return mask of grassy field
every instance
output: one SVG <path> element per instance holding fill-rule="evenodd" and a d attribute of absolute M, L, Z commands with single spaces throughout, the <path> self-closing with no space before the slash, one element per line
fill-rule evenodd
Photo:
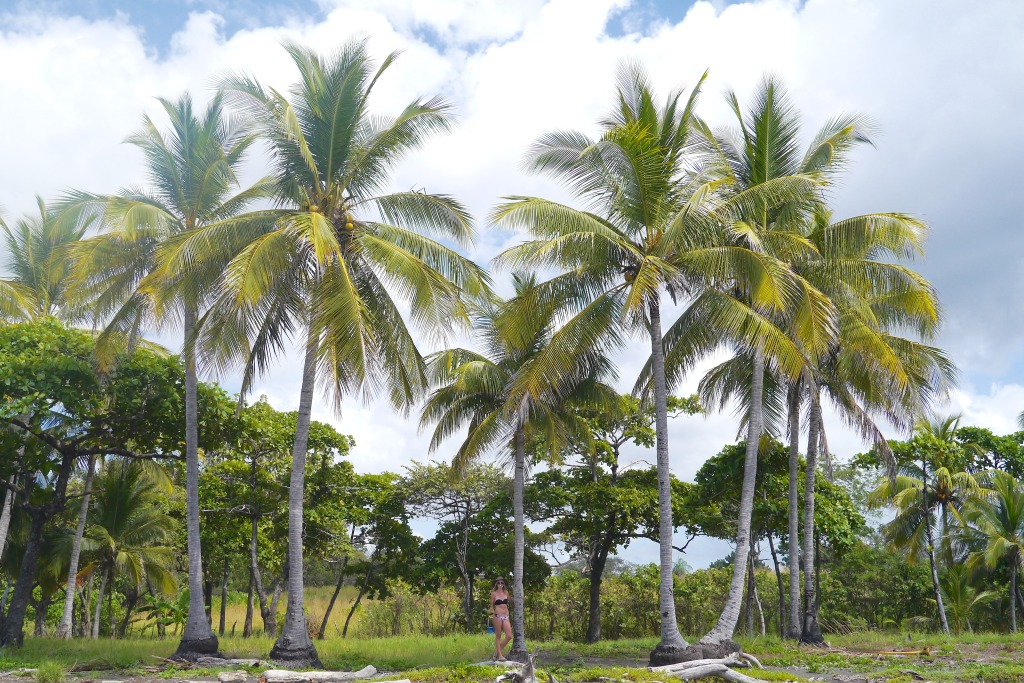
<path fill-rule="evenodd" d="M 1018 683 L 1024 680 L 1024 635 L 970 634 L 952 639 L 934 635 L 869 632 L 830 639 L 830 649 L 807 649 L 773 637 L 739 640 L 746 650 L 758 656 L 768 669 L 751 674 L 765 680 L 818 680 L 835 683 L 877 681 L 909 683 L 918 675 L 934 682 L 975 681 L 982 683 Z M 367 664 L 424 683 L 453 683 L 457 681 L 494 681 L 493 668 L 472 666 L 490 656 L 493 638 L 480 634 L 439 638 L 407 637 L 380 639 L 329 639 L 316 643 L 325 667 L 332 669 L 357 669 Z M 143 668 L 163 664 L 162 659 L 173 653 L 177 639 L 78 640 L 58 643 L 44 638 L 29 638 L 22 649 L 0 651 L 0 671 L 48 664 L 66 668 L 88 664 L 154 679 L 210 675 L 210 671 L 169 668 L 156 673 Z M 656 638 L 602 642 L 593 645 L 559 642 L 530 643 L 539 650 L 539 664 L 563 682 L 595 681 L 604 678 L 634 681 L 665 680 L 642 669 Z M 272 645 L 268 638 L 224 637 L 221 650 L 226 654 L 239 657 L 263 657 Z M 917 650 L 930 647 L 931 656 L 880 654 L 898 650 Z"/>

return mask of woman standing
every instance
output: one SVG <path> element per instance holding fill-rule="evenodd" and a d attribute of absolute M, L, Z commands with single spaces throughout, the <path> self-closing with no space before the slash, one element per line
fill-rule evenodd
<path fill-rule="evenodd" d="M 512 629 L 509 617 L 509 606 L 510 598 L 506 581 L 500 577 L 493 583 L 490 605 L 495 635 L 496 649 L 493 659 L 497 661 L 507 661 L 503 654 L 503 650 L 513 638 Z"/>

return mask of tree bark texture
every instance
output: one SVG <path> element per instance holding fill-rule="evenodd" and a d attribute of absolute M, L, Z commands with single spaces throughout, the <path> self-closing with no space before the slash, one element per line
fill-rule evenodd
<path fill-rule="evenodd" d="M 799 449 L 800 427 L 800 402 L 798 385 L 791 383 L 788 400 L 789 422 L 789 490 L 788 508 L 789 580 L 789 615 L 786 636 L 799 641 L 802 633 L 803 615 L 801 604 L 800 565 L 799 510 Z"/>
<path fill-rule="evenodd" d="M 321 665 L 307 628 L 304 609 L 303 520 L 305 465 L 314 388 L 317 350 L 317 338 L 310 336 L 306 346 L 289 488 L 288 591 L 288 597 L 284 627 L 270 654 L 271 659 L 299 667 L 307 668 Z"/>
<path fill-rule="evenodd" d="M 181 640 L 174 657 L 189 660 L 202 655 L 216 654 L 220 643 L 212 630 L 204 604 L 203 567 L 200 534 L 198 436 L 198 385 L 195 354 L 190 342 L 196 323 L 196 311 L 188 308 L 184 314 L 183 326 L 186 343 L 183 353 L 185 381 L 185 403 L 186 517 L 189 600 L 188 614 Z"/>
<path fill-rule="evenodd" d="M 525 636 L 524 585 L 525 535 L 524 499 L 526 459 L 525 448 L 525 435 L 522 425 L 518 425 L 513 439 L 514 453 L 513 503 L 514 521 L 514 547 L 512 589 L 512 612 L 511 616 L 513 635 L 512 647 L 508 655 L 509 659 L 524 662 L 528 660 Z"/>
<path fill-rule="evenodd" d="M 763 351 L 759 347 L 753 352 L 752 365 L 753 369 L 743 479 L 738 514 L 738 524 L 733 575 L 727 600 L 717 624 L 700 642 L 704 644 L 720 644 L 730 640 L 734 634 L 742 603 L 750 545 L 752 516 L 759 446 L 763 427 L 762 405 L 765 361 Z"/>
<path fill-rule="evenodd" d="M 65 592 L 64 608 L 61 620 L 55 633 L 55 637 L 59 639 L 70 639 L 72 635 L 72 627 L 79 561 L 82 542 L 87 519 L 94 477 L 96 462 L 96 456 L 91 456 L 88 463 L 81 504 L 74 538 L 72 546 Z"/>
<path fill-rule="evenodd" d="M 681 661 L 687 656 L 685 652 L 688 645 L 679 632 L 675 610 L 673 560 L 673 535 L 674 531 L 668 434 L 668 416 L 664 350 L 659 300 L 653 299 L 649 305 L 652 375 L 654 397 L 659 509 L 659 556 L 660 572 L 659 595 L 660 641 L 650 655 L 651 666 L 671 664 Z"/>
<path fill-rule="evenodd" d="M 815 522 L 814 518 L 815 504 L 815 485 L 818 447 L 821 427 L 821 413 L 816 386 L 811 397 L 806 464 L 804 520 L 804 531 L 802 551 L 804 590 L 804 614 L 801 632 L 801 642 L 818 645 L 825 643 L 817 619 L 815 569 Z"/>

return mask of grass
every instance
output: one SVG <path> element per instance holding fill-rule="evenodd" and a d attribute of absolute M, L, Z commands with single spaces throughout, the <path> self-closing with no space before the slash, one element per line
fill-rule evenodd
<path fill-rule="evenodd" d="M 1024 681 L 1024 635 L 972 634 L 948 638 L 933 634 L 907 634 L 868 632 L 830 638 L 832 650 L 801 648 L 775 637 L 739 639 L 745 649 L 757 655 L 770 670 L 746 672 L 759 680 L 778 681 L 854 673 L 889 683 L 912 683 L 912 670 L 935 682 L 1019 683 Z M 330 638 L 316 643 L 325 668 L 348 671 L 372 664 L 382 671 L 397 672 L 394 676 L 424 683 L 454 683 L 458 681 L 494 681 L 495 669 L 472 665 L 488 658 L 493 650 L 493 637 L 482 634 L 465 634 L 439 638 L 412 636 L 382 639 Z M 154 639 L 96 640 L 53 641 L 41 638 L 27 638 L 24 648 L 0 651 L 0 669 L 39 668 L 38 683 L 61 683 L 68 668 L 88 663 L 99 668 L 114 668 L 127 673 L 142 673 L 142 667 L 156 664 L 174 652 L 178 639 L 170 637 L 163 641 Z M 653 638 L 607 641 L 591 645 L 565 642 L 531 642 L 540 652 L 541 670 L 551 672 L 563 683 L 609 679 L 640 682 L 664 680 L 642 668 L 657 639 Z M 267 655 L 273 642 L 263 637 L 246 639 L 228 636 L 221 639 L 221 651 L 230 656 L 259 658 Z M 924 645 L 933 647 L 934 657 L 908 657 L 879 655 L 874 652 L 918 648 Z M 149 678 L 179 678 L 214 675 L 215 671 L 183 670 L 171 667 Z"/>

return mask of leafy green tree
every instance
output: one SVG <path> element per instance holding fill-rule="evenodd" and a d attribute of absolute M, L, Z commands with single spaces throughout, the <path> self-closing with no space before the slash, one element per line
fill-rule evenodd
<path fill-rule="evenodd" d="M 985 546 L 977 558 L 986 566 L 993 569 L 1000 560 L 1008 560 L 1010 568 L 1009 602 L 1010 610 L 1010 628 L 1012 632 L 1017 632 L 1017 603 L 1019 599 L 1017 588 L 1018 572 L 1024 568 L 1024 484 L 1007 472 L 994 471 L 984 477 L 985 493 L 971 500 L 965 511 L 965 515 L 971 526 L 984 540 Z"/>
<path fill-rule="evenodd" d="M 964 630 L 973 631 L 971 617 L 976 609 L 994 600 L 998 596 L 994 591 L 980 590 L 971 581 L 971 571 L 966 565 L 958 564 L 949 567 L 939 581 L 943 597 L 943 603 L 947 611 L 953 633 L 959 636 Z"/>
<path fill-rule="evenodd" d="M 454 540 L 454 545 L 441 544 L 444 549 L 455 551 L 446 553 L 452 559 L 463 587 L 462 607 L 467 630 L 472 630 L 475 614 L 473 605 L 474 583 L 480 570 L 488 565 L 476 556 L 494 542 L 494 538 L 486 540 L 483 547 L 471 542 L 475 526 L 482 511 L 509 488 L 508 478 L 494 465 L 479 463 L 468 463 L 460 473 L 447 465 L 438 463 L 422 464 L 414 461 L 407 469 L 402 483 L 408 494 L 408 503 L 414 516 L 436 520 L 442 526 L 448 525 L 446 540 Z"/>
<path fill-rule="evenodd" d="M 623 446 L 630 444 L 650 448 L 656 444 L 654 407 L 628 395 L 619 396 L 612 410 L 582 409 L 578 411 L 585 424 L 584 438 L 572 441 L 565 457 L 569 460 L 564 467 L 537 474 L 533 490 L 540 507 L 539 518 L 552 521 L 547 531 L 555 536 L 574 556 L 584 559 L 589 582 L 589 603 L 586 642 L 595 642 L 601 639 L 601 588 L 604 571 L 610 556 L 637 538 L 658 539 L 657 469 L 620 470 L 620 453 Z M 681 398 L 669 396 L 667 402 L 670 417 L 701 412 L 701 408 L 696 396 Z"/>
<path fill-rule="evenodd" d="M 258 218 L 195 230 L 178 242 L 170 263 L 219 263 L 225 256 L 231 259 L 224 271 L 219 299 L 206 317 L 202 340 L 215 367 L 243 362 L 243 395 L 257 372 L 265 370 L 293 334 L 301 337 L 304 358 L 289 490 L 289 583 L 286 622 L 272 652 L 273 658 L 298 665 L 318 662 L 305 622 L 302 549 L 305 458 L 313 394 L 317 379 L 332 392 L 338 405 L 346 395 L 384 388 L 395 407 L 406 407 L 427 389 L 424 364 L 406 320 L 442 336 L 466 320 L 464 295 L 477 296 L 487 292 L 487 274 L 452 249 L 424 235 L 429 233 L 467 245 L 474 239 L 469 216 L 460 204 L 448 196 L 411 191 L 379 195 L 394 164 L 433 134 L 449 129 L 449 105 L 440 98 L 413 101 L 394 119 L 371 116 L 367 102 L 374 85 L 396 58 L 391 54 L 377 69 L 367 54 L 366 41 L 351 41 L 327 58 L 291 42 L 284 45 L 301 75 L 289 98 L 243 74 L 226 79 L 222 85 L 248 118 L 252 130 L 270 143 L 274 161 L 274 198 L 283 208 L 263 211 Z M 409 305 L 404 319 L 400 303 Z"/>
<path fill-rule="evenodd" d="M 25 446 L 14 458 L 0 460 L 0 486 L 14 492 L 16 503 L 31 520 L 25 552 L 0 639 L 3 644 L 21 644 L 24 618 L 35 575 L 43 532 L 49 520 L 63 511 L 67 501 L 67 487 L 76 465 L 93 456 L 113 455 L 126 457 L 171 458 L 184 451 L 184 435 L 175 417 L 181 414 L 183 371 L 177 359 L 137 349 L 119 360 L 120 365 L 101 380 L 95 364 L 95 340 L 90 334 L 66 328 L 51 318 L 34 323 L 0 326 L 0 421 L 17 429 Z M 222 437 L 217 410 L 201 411 L 200 444 L 214 448 Z M 222 394 L 204 385 L 199 393 L 201 409 L 216 406 Z"/>
<path fill-rule="evenodd" d="M 171 262 L 163 256 L 172 238 L 190 231 L 229 223 L 254 200 L 267 196 L 267 180 L 239 192 L 236 172 L 254 138 L 227 120 L 218 94 L 203 112 L 196 111 L 188 93 L 175 101 L 159 100 L 172 126 L 166 136 L 148 115 L 143 117 L 142 128 L 126 140 L 144 153 L 150 188 L 128 188 L 111 197 L 76 191 L 65 198 L 65 215 L 96 215 L 105 232 L 80 242 L 73 251 L 76 286 L 80 300 L 91 307 L 95 318 L 106 325 L 97 342 L 101 360 L 122 343 L 132 344 L 146 324 L 181 325 L 184 338 L 185 393 L 186 525 L 188 541 L 190 611 L 177 654 L 186 657 L 217 652 L 218 643 L 203 610 L 203 564 L 200 538 L 197 373 L 194 343 L 198 320 L 208 305 L 225 263 L 208 260 L 200 267 Z"/>
<path fill-rule="evenodd" d="M 100 611 L 105 593 L 109 588 L 111 601 L 116 579 L 126 580 L 138 597 L 138 589 L 147 584 L 158 587 L 162 592 L 171 592 L 176 588 L 172 568 L 174 552 L 171 542 L 174 534 L 174 520 L 161 509 L 160 497 L 165 496 L 169 481 L 162 486 L 149 467 L 138 461 L 114 460 L 105 464 L 97 478 L 95 495 L 83 548 L 88 564 L 81 570 L 86 574 L 100 575 L 100 585 L 96 598 L 96 611 L 92 625 L 92 638 L 99 638 Z M 116 638 L 119 632 L 110 609 L 111 636 Z M 132 611 L 128 606 L 120 633 L 124 633 Z"/>

